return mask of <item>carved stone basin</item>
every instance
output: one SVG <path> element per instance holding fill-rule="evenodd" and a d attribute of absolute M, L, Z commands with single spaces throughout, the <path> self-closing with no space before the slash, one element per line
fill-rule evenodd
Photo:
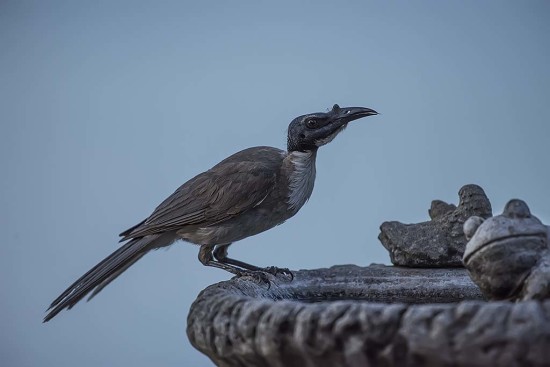
<path fill-rule="evenodd" d="M 345 265 L 324 269 L 296 271 L 293 282 L 282 276 L 272 279 L 272 287 L 244 278 L 219 283 L 206 288 L 192 305 L 188 318 L 187 334 L 193 346 L 206 355 L 218 366 L 276 366 L 280 367 L 375 366 L 550 366 L 550 251 L 545 246 L 532 270 L 521 267 L 513 279 L 526 280 L 528 294 L 538 295 L 536 301 L 524 296 L 522 302 L 513 303 L 508 301 L 485 302 L 480 290 L 461 265 L 467 241 L 463 229 L 465 221 L 470 234 L 485 220 L 490 224 L 502 221 L 499 216 L 492 218 L 491 204 L 480 186 L 469 184 L 460 189 L 458 206 L 437 200 L 433 201 L 429 211 L 431 221 L 409 224 L 394 221 L 382 223 L 379 239 L 388 250 L 394 266 L 374 265 L 363 267 Z M 511 232 L 515 258 L 502 251 L 484 252 L 467 264 L 475 279 L 486 279 L 486 269 L 494 269 L 493 263 L 500 267 L 489 275 L 506 280 L 530 252 L 516 249 L 524 242 L 517 236 L 519 229 L 506 224 L 503 228 L 495 227 L 496 233 Z M 490 249 L 494 247 L 491 235 L 487 241 L 472 240 Z M 528 211 L 517 200 L 512 202 L 525 218 Z M 480 269 L 473 267 L 480 262 Z"/>
<path fill-rule="evenodd" d="M 274 278 L 271 288 L 244 278 L 227 281 L 210 286 L 202 292 L 192 306 L 188 318 L 187 334 L 193 346 L 206 355 L 218 366 L 413 366 L 419 365 L 486 366 L 491 365 L 514 366 L 526 365 L 539 366 L 548 365 L 550 354 L 550 302 L 531 301 L 519 303 L 499 302 L 485 303 L 478 288 L 470 279 L 464 269 L 420 269 L 373 265 L 366 267 L 347 265 L 325 269 L 297 271 L 293 282 L 283 277 Z"/>

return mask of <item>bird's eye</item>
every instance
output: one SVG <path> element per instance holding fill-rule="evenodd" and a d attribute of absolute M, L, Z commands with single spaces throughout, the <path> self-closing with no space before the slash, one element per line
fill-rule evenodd
<path fill-rule="evenodd" d="M 315 128 L 319 125 L 318 124 L 316 119 L 311 119 L 306 121 L 306 126 L 311 129 Z"/>

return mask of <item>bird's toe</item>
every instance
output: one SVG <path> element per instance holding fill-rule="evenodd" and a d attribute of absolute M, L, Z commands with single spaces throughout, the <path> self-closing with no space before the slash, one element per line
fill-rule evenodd
<path fill-rule="evenodd" d="M 265 271 L 244 271 L 236 275 L 239 277 L 247 276 L 252 278 L 259 283 L 263 283 L 267 284 L 268 288 L 268 290 L 271 286 L 271 282 L 268 277 L 268 276 Z"/>
<path fill-rule="evenodd" d="M 294 274 L 287 268 L 280 268 L 273 266 L 268 267 L 264 268 L 264 271 L 273 275 L 276 276 L 279 274 L 286 275 L 290 277 L 292 281 L 294 278 Z"/>

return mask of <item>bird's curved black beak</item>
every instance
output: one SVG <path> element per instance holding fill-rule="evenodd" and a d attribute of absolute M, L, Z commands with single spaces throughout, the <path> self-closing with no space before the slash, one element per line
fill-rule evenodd
<path fill-rule="evenodd" d="M 379 114 L 374 110 L 369 108 L 361 107 L 349 107 L 341 108 L 337 105 L 334 105 L 332 112 L 334 114 L 334 118 L 343 122 L 343 123 L 347 123 L 361 118 Z"/>

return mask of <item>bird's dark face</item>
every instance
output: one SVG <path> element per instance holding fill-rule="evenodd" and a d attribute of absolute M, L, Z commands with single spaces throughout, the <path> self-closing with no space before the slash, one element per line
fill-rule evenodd
<path fill-rule="evenodd" d="M 290 124 L 288 130 L 288 151 L 304 151 L 313 150 L 332 141 L 341 131 L 343 131 L 349 122 L 355 120 L 365 117 L 378 114 L 377 112 L 371 109 L 362 107 L 352 107 L 340 108 L 336 103 L 330 112 L 322 113 L 314 113 L 296 117 Z"/>

